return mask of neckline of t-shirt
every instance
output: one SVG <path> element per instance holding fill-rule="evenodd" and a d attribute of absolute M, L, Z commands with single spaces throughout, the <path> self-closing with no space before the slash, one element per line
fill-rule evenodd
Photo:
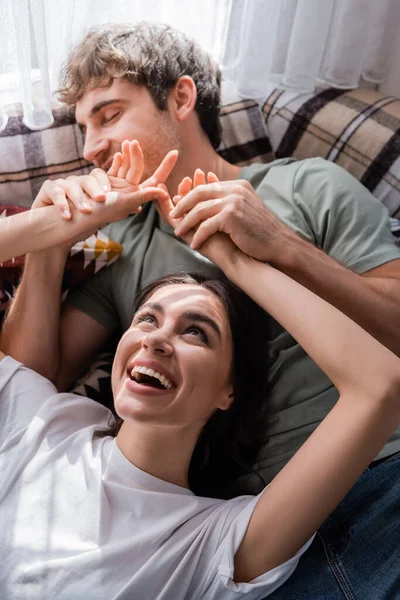
<path fill-rule="evenodd" d="M 140 487 L 153 492 L 169 493 L 194 496 L 193 492 L 190 490 L 163 480 L 142 470 L 129 461 L 118 447 L 115 437 L 112 441 L 112 445 L 110 457 L 110 463 L 125 474 L 128 478 L 137 483 Z"/>

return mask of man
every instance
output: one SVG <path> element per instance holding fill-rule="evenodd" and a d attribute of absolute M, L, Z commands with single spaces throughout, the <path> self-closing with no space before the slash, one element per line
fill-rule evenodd
<path fill-rule="evenodd" d="M 85 134 L 84 156 L 98 167 L 91 176 L 47 183 L 42 192 L 43 202 L 87 202 L 85 195 L 97 199 L 109 183 L 105 173 L 125 140 L 138 140 L 144 153 L 145 177 L 152 173 L 168 151 L 178 149 L 178 161 L 165 182 L 172 198 L 178 191 L 178 183 L 199 168 L 205 173 L 213 171 L 221 182 L 193 190 L 187 198 L 201 199 L 203 209 L 210 211 L 210 224 L 233 236 L 257 227 L 257 254 L 339 308 L 393 351 L 400 355 L 400 253 L 390 234 L 387 211 L 368 191 L 344 170 L 319 158 L 300 162 L 285 158 L 267 165 L 254 165 L 241 169 L 224 161 L 216 152 L 220 140 L 218 118 L 220 95 L 220 74 L 214 63 L 196 44 L 169 27 L 143 24 L 128 27 L 110 26 L 90 32 L 71 54 L 65 70 L 60 98 L 75 108 L 76 118 Z M 172 229 L 161 220 L 154 204 L 146 205 L 139 213 L 108 227 L 108 236 L 124 245 L 124 255 L 113 265 L 96 275 L 83 290 L 71 296 L 60 317 L 60 282 L 68 250 L 67 246 L 28 256 L 24 277 L 3 329 L 3 350 L 55 382 L 60 390 L 68 389 L 94 358 L 109 336 L 129 326 L 136 291 L 162 274 L 180 271 L 216 271 L 213 265 L 174 236 Z M 271 345 L 271 438 L 260 458 L 259 467 L 267 482 L 272 479 L 325 416 L 339 396 L 329 380 L 287 333 L 279 329 Z M 400 431 L 382 450 L 379 460 L 400 450 Z M 124 152 L 130 152 L 126 141 Z"/>

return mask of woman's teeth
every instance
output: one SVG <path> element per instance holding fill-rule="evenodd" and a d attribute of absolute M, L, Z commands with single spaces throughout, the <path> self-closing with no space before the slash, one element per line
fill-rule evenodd
<path fill-rule="evenodd" d="M 141 374 L 157 379 L 161 383 L 164 388 L 169 390 L 173 387 L 173 383 L 164 375 L 152 369 L 141 366 L 134 366 L 130 373 L 130 377 L 138 381 L 137 374 Z"/>

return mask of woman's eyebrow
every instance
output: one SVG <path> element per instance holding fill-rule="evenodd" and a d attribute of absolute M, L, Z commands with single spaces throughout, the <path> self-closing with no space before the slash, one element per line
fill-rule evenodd
<path fill-rule="evenodd" d="M 220 339 L 222 338 L 221 332 L 219 327 L 215 321 L 202 313 L 189 311 L 184 313 L 183 317 L 188 320 L 196 321 L 207 324 L 213 329 Z"/>
<path fill-rule="evenodd" d="M 211 318 L 202 313 L 195 311 L 187 311 L 182 314 L 182 316 L 185 320 L 192 321 L 197 321 L 209 325 L 213 329 L 220 339 L 222 339 L 221 331 L 217 323 Z M 150 309 L 154 310 L 164 315 L 165 311 L 162 305 L 158 303 L 146 303 L 139 308 L 137 312 L 140 312 L 141 310 Z"/>
<path fill-rule="evenodd" d="M 140 312 L 141 310 L 150 309 L 154 310 L 162 314 L 166 314 L 162 305 L 158 303 L 145 303 L 138 308 L 137 312 Z"/>

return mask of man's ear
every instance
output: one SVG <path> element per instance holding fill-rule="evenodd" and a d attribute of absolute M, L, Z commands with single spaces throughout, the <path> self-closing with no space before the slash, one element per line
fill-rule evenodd
<path fill-rule="evenodd" d="M 179 78 L 174 87 L 171 91 L 168 99 L 170 108 L 178 121 L 184 121 L 192 114 L 195 108 L 197 97 L 197 91 L 195 83 L 191 77 L 186 75 Z"/>

